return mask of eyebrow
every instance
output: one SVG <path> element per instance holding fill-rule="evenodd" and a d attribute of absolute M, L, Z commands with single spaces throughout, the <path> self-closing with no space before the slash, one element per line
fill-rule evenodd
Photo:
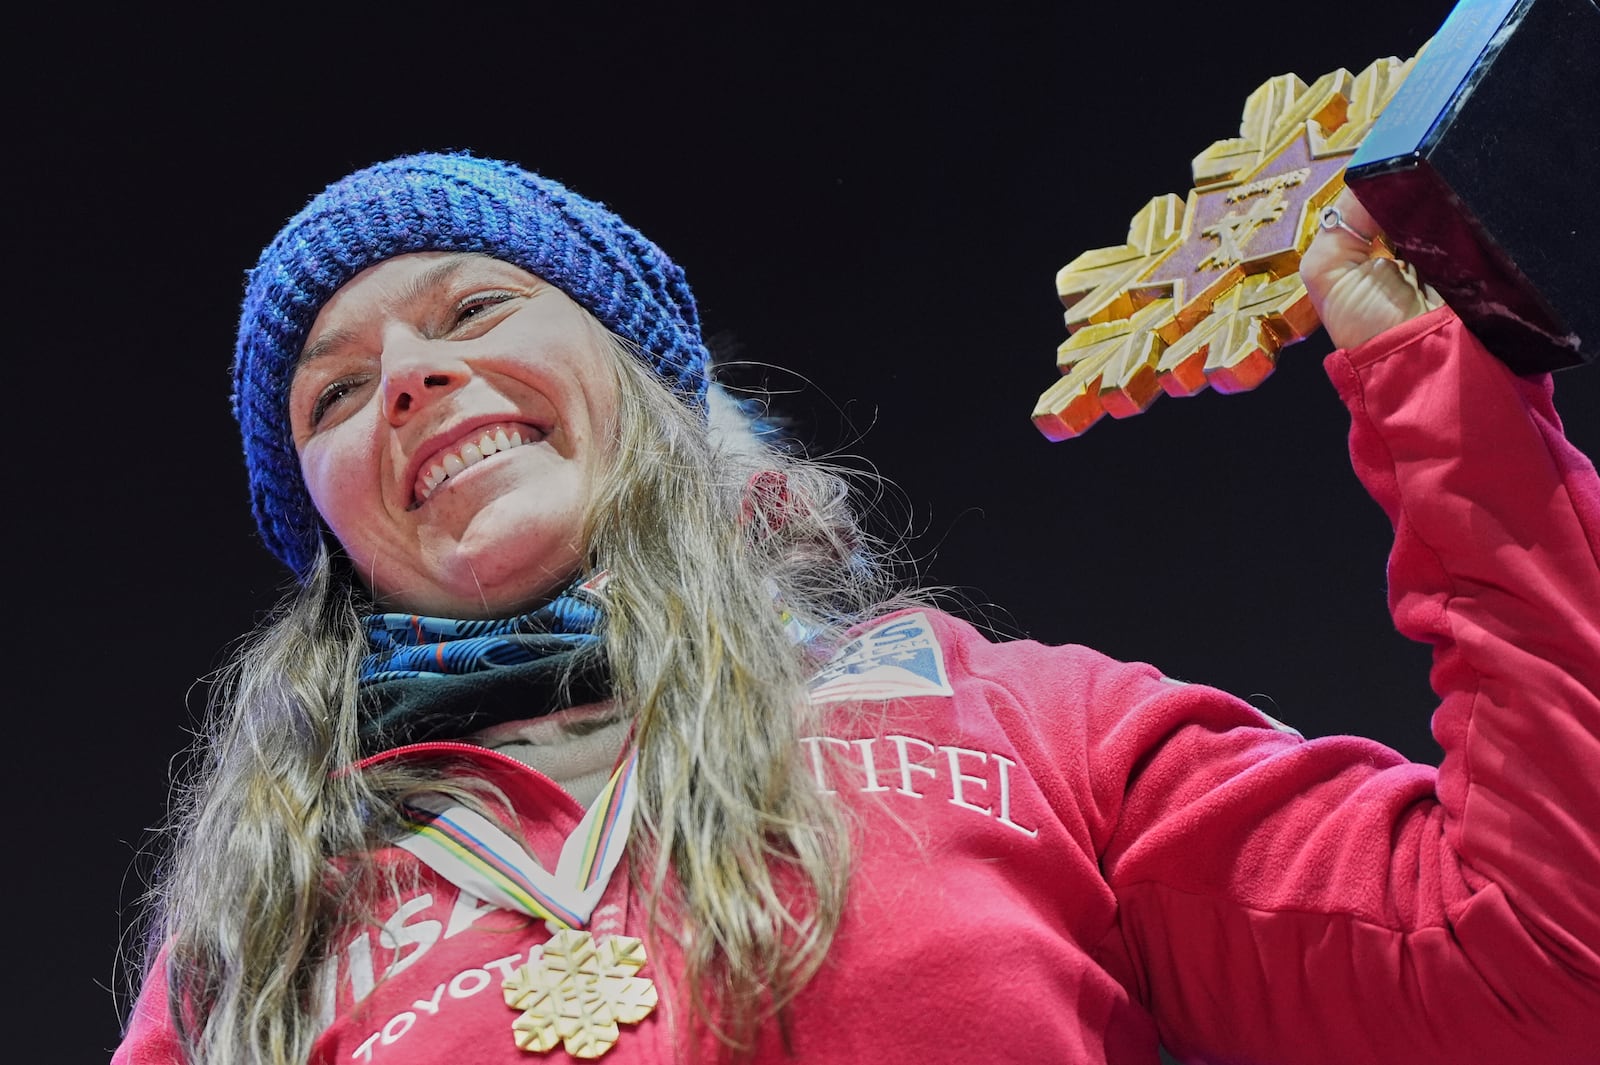
<path fill-rule="evenodd" d="M 412 306 L 429 298 L 436 289 L 447 284 L 462 270 L 475 260 L 485 258 L 480 253 L 460 252 L 449 255 L 416 275 L 401 289 L 397 302 L 398 306 Z M 303 348 L 295 364 L 296 370 L 354 342 L 358 336 L 356 332 L 341 328 L 334 328 L 326 332 L 314 343 Z"/>

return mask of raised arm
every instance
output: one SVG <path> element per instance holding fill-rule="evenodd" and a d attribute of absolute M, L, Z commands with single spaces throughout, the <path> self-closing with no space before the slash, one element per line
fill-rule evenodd
<path fill-rule="evenodd" d="M 1162 688 L 1144 680 L 1105 697 L 1117 719 L 1097 755 L 1099 772 L 1125 775 L 1102 863 L 1121 904 L 1121 931 L 1107 964 L 1125 964 L 1175 1053 L 1232 1061 L 1337 1062 L 1593 1061 L 1600 1048 L 1600 483 L 1590 462 L 1563 439 L 1547 378 L 1519 378 L 1487 352 L 1447 309 L 1432 310 L 1394 265 L 1370 263 L 1363 242 L 1346 234 L 1322 245 L 1308 279 L 1336 339 L 1355 345 L 1329 356 L 1327 370 L 1352 414 L 1350 445 L 1355 470 L 1396 526 L 1389 569 L 1391 610 L 1399 630 L 1434 647 L 1433 685 L 1441 699 L 1432 727 L 1446 754 L 1437 773 L 1362 739 L 1337 737 L 1302 744 L 1246 725 L 1252 712 L 1204 688 Z M 1371 223 L 1347 202 L 1352 229 Z"/>

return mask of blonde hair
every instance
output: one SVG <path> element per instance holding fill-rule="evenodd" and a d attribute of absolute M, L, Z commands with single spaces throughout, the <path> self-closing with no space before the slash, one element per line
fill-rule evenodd
<path fill-rule="evenodd" d="M 603 638 L 618 706 L 634 716 L 640 764 L 629 873 L 648 902 L 648 936 L 671 938 L 683 951 L 688 1027 L 706 1026 L 734 1053 L 751 1048 L 760 1026 L 783 1010 L 820 967 L 843 914 L 850 863 L 849 826 L 842 811 L 816 792 L 801 761 L 799 740 L 813 720 L 806 682 L 851 626 L 881 611 L 897 593 L 892 553 L 860 527 L 843 472 L 758 441 L 681 403 L 622 343 L 610 337 L 622 395 L 614 459 L 587 521 L 588 562 L 612 573 Z M 364 856 L 394 836 L 396 804 L 415 792 L 447 790 L 485 807 L 480 788 L 435 766 L 338 773 L 358 757 L 356 666 L 367 648 L 359 620 L 366 598 L 323 552 L 308 580 L 240 650 L 217 687 L 210 722 L 196 743 L 199 764 L 174 805 L 172 857 L 153 891 L 147 966 L 163 946 L 175 1023 L 195 1065 L 302 1062 L 319 1033 L 315 984 L 336 932 L 368 916 L 378 877 Z M 748 480 L 763 469 L 783 475 L 782 506 L 749 506 Z M 811 635 L 797 644 L 786 625 L 785 612 Z"/>

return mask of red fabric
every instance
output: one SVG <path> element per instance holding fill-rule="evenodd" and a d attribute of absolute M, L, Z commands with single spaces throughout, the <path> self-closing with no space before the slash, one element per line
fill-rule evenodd
<path fill-rule="evenodd" d="M 1486 354 L 1448 312 L 1436 312 L 1327 362 L 1353 417 L 1351 451 L 1357 472 L 1397 525 L 1389 579 L 1396 625 L 1435 647 L 1436 735 L 1447 753 L 1438 772 L 1357 737 L 1301 741 L 1237 698 L 1080 648 L 989 642 L 965 623 L 937 614 L 896 616 L 901 635 L 925 625 L 937 636 L 946 691 L 833 707 L 825 730 L 805 743 L 818 784 L 858 812 L 858 856 L 845 923 L 826 966 L 796 1003 L 789 1028 L 796 1060 L 809 1062 L 1155 1062 L 1158 1037 L 1184 1060 L 1278 1063 L 1593 1062 L 1600 1035 L 1600 484 L 1591 465 L 1562 441 L 1546 380 L 1519 380 Z M 316 1062 L 519 1064 L 498 979 L 549 935 L 542 925 L 478 906 L 424 869 L 415 890 L 377 910 L 385 928 L 351 929 L 336 959 L 337 1020 L 318 1045 Z M 582 811 L 544 777 L 485 751 L 476 760 L 513 802 L 532 851 L 548 865 Z M 624 1026 L 610 1063 L 676 1061 L 682 1017 L 664 1006 L 639 1026 Z M 151 983 L 116 1062 L 172 1062 L 159 980 Z M 595 915 L 596 934 L 644 931 L 644 911 L 619 871 Z M 657 945 L 643 974 L 667 986 L 680 968 L 670 947 Z M 776 1032 L 768 1032 L 755 1060 L 787 1061 Z"/>

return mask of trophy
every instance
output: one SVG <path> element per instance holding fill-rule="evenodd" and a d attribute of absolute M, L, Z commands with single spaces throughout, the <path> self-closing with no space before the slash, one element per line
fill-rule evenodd
<path fill-rule="evenodd" d="M 1591 0 L 1462 0 L 1424 50 L 1411 59 L 1381 58 L 1356 75 L 1340 69 L 1309 85 L 1292 74 L 1270 79 L 1247 98 L 1238 137 L 1215 142 L 1193 160 L 1194 187 L 1185 198 L 1170 194 L 1151 199 L 1132 219 L 1125 244 L 1085 251 L 1056 276 L 1070 335 L 1057 351 L 1061 378 L 1040 397 L 1032 418 L 1055 441 L 1079 435 L 1105 415 L 1128 417 L 1146 410 L 1160 395 L 1189 396 L 1209 388 L 1225 393 L 1253 389 L 1274 371 L 1281 348 L 1306 337 L 1319 326 L 1298 272 L 1299 258 L 1321 226 L 1339 223 L 1330 206 L 1346 183 L 1380 224 L 1397 255 L 1416 268 L 1492 351 L 1520 373 L 1591 362 L 1600 350 L 1600 274 L 1584 241 L 1600 239 L 1600 172 L 1592 130 L 1600 127 L 1600 8 Z"/>
<path fill-rule="evenodd" d="M 1477 0 L 1458 4 L 1410 78 L 1348 164 L 1345 182 L 1389 235 L 1398 255 L 1417 268 L 1488 348 L 1519 373 L 1554 370 L 1593 360 L 1600 354 L 1600 301 L 1596 300 L 1593 240 L 1600 236 L 1600 152 L 1594 132 L 1600 126 L 1600 9 L 1590 0 Z"/>

